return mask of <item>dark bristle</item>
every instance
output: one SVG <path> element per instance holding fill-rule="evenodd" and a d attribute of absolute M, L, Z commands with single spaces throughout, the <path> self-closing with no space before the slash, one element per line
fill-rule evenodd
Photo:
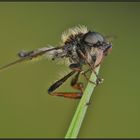
<path fill-rule="evenodd" d="M 68 38 L 64 43 L 67 44 L 72 42 L 73 41 L 77 40 L 79 37 L 79 39 L 85 34 L 81 33 L 79 33 L 75 35 L 71 34 Z"/>

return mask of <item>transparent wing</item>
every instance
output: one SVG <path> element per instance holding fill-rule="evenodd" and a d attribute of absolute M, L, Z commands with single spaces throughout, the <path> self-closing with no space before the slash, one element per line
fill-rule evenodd
<path fill-rule="evenodd" d="M 45 48 L 41 48 L 33 51 L 25 52 L 27 51 L 22 51 L 18 53 L 18 55 L 20 58 L 10 63 L 0 67 L 0 71 L 4 70 L 16 64 L 23 62 L 23 61 L 32 60 L 32 59 L 45 54 L 45 53 L 50 52 L 64 48 L 62 47 L 54 47 L 50 48 L 44 47 Z"/>

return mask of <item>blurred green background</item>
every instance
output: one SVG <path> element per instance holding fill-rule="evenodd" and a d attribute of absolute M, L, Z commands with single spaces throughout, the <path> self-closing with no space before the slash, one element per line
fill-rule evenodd
<path fill-rule="evenodd" d="M 30 50 L 47 46 L 47 44 L 55 45 L 59 44 L 62 32 L 69 28 L 79 24 L 86 25 L 91 30 L 100 32 L 106 35 L 114 35 L 118 37 L 113 40 L 113 48 L 112 52 L 105 60 L 100 71 L 100 75 L 105 79 L 104 83 L 96 88 L 91 100 L 91 104 L 88 109 L 86 116 L 79 134 L 79 138 L 109 138 L 132 137 L 136 138 L 140 137 L 140 92 L 139 77 L 140 67 L 139 63 L 140 55 L 140 3 L 106 2 L 81 3 L 43 2 L 0 2 L 0 65 L 6 64 L 16 59 L 17 57 L 17 52 L 23 49 Z M 46 91 L 52 83 L 60 77 L 59 74 L 69 69 L 64 65 L 57 65 L 53 62 L 43 59 L 40 61 L 29 63 L 23 63 L 15 66 L 0 73 L 0 138 L 11 137 L 30 138 L 30 137 L 39 138 L 64 138 L 71 120 L 78 104 L 79 100 L 73 100 L 57 97 L 49 96 Z M 58 90 L 65 91 L 69 91 L 73 90 L 69 86 L 69 80 Z"/>

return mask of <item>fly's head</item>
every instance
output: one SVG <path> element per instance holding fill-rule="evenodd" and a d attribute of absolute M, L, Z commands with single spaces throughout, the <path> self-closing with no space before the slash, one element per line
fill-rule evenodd
<path fill-rule="evenodd" d="M 104 36 L 97 32 L 90 32 L 90 31 L 86 34 L 85 35 L 83 39 L 83 43 L 86 44 L 84 45 L 90 48 L 92 52 L 92 48 L 94 48 L 95 50 L 95 48 L 103 50 L 105 52 L 107 49 L 112 48 L 112 43 L 105 38 Z"/>
<path fill-rule="evenodd" d="M 112 48 L 112 43 L 105 38 L 104 36 L 97 32 L 92 32 L 90 31 L 86 34 L 85 34 L 82 41 L 84 45 L 86 51 L 87 57 L 91 57 L 90 60 L 91 58 L 94 62 L 97 56 L 100 52 L 103 52 L 104 55 L 107 55 L 108 53 Z"/>

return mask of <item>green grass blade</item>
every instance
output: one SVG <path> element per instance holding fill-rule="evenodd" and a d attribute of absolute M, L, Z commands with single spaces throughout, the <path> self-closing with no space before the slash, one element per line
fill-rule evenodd
<path fill-rule="evenodd" d="M 83 121 L 86 114 L 86 113 L 88 106 L 87 104 L 89 103 L 90 99 L 95 87 L 95 85 L 90 82 L 89 81 L 85 89 L 82 97 L 79 103 L 73 118 L 70 125 L 66 135 L 65 138 L 77 138 L 79 132 Z M 96 81 L 96 77 L 94 73 L 92 71 L 91 77 L 90 75 L 90 80 L 94 82 Z M 99 72 L 100 67 L 97 67 L 96 69 L 97 75 Z"/>

